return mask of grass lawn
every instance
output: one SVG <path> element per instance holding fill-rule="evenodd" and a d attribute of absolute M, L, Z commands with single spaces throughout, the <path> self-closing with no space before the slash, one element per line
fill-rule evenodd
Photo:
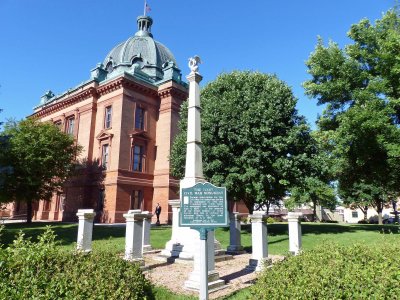
<path fill-rule="evenodd" d="M 311 249 L 319 244 L 330 243 L 336 243 L 344 245 L 351 245 L 357 243 L 379 244 L 384 239 L 389 240 L 400 239 L 400 226 L 392 225 L 350 225 L 307 223 L 302 223 L 303 250 Z M 77 230 L 77 224 L 55 223 L 45 223 L 40 222 L 33 223 L 29 226 L 23 223 L 17 224 L 5 224 L 5 231 L 0 238 L 0 244 L 6 245 L 12 242 L 19 231 L 23 231 L 27 237 L 31 237 L 34 239 L 42 232 L 47 225 L 51 225 L 57 236 L 61 247 L 66 250 L 73 250 L 76 244 Z M 120 252 L 124 252 L 125 226 L 113 226 L 95 225 L 93 232 L 93 250 L 99 249 Z M 268 224 L 268 232 L 269 254 L 275 254 L 286 255 L 288 251 L 288 227 L 287 223 L 276 223 L 274 224 Z M 171 227 L 165 226 L 153 227 L 151 230 L 151 244 L 153 248 L 158 249 L 163 248 L 171 235 Z M 180 295 L 175 295 L 169 291 L 161 287 L 156 287 L 155 292 L 158 299 L 177 299 L 188 300 L 193 298 Z M 242 226 L 242 244 L 249 253 L 251 250 L 251 226 L 247 224 Z M 229 228 L 220 228 L 216 230 L 216 237 L 221 243 L 223 248 L 227 247 L 229 243 Z M 233 300 L 246 299 L 249 291 L 245 289 L 225 299 Z"/>
<path fill-rule="evenodd" d="M 307 223 L 302 223 L 303 243 L 303 249 L 306 250 L 310 249 L 321 243 L 325 243 L 334 242 L 345 245 L 357 243 L 379 243 L 381 239 L 398 239 L 400 234 L 400 230 L 398 226 L 394 225 L 350 225 Z M 61 246 L 66 249 L 74 249 L 77 235 L 77 224 L 57 223 L 46 223 L 39 222 L 33 223 L 29 226 L 23 223 L 17 224 L 6 224 L 4 233 L 0 240 L 0 244 L 10 244 L 20 230 L 24 232 L 26 236 L 34 238 L 42 232 L 47 225 L 50 225 L 57 235 Z M 93 232 L 93 249 L 100 249 L 120 252 L 124 251 L 125 227 L 121 226 L 109 226 L 95 225 Z M 284 255 L 288 253 L 288 227 L 287 223 L 277 223 L 273 224 L 268 224 L 268 233 L 269 253 Z M 171 228 L 167 226 L 151 228 L 151 244 L 153 248 L 158 249 L 163 248 L 171 235 Z M 251 250 L 251 225 L 242 225 L 242 244 L 249 253 Z M 221 242 L 223 249 L 229 245 L 229 228 L 220 228 L 216 230 L 216 238 Z"/>

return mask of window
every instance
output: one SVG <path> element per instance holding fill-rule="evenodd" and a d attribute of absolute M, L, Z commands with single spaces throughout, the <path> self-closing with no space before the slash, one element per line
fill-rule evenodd
<path fill-rule="evenodd" d="M 106 107 L 105 111 L 105 115 L 104 128 L 109 129 L 107 128 L 111 128 L 112 112 L 112 108 L 113 107 L 109 106 L 107 107 Z"/>
<path fill-rule="evenodd" d="M 142 190 L 133 190 L 131 196 L 130 209 L 141 209 L 142 206 L 143 194 Z"/>
<path fill-rule="evenodd" d="M 54 211 L 59 211 L 63 210 L 64 201 L 65 195 L 63 194 L 57 193 L 56 198 L 55 204 L 55 208 Z"/>
<path fill-rule="evenodd" d="M 101 164 L 102 166 L 106 171 L 109 167 L 109 146 L 110 145 L 106 144 L 102 146 L 102 155 Z"/>
<path fill-rule="evenodd" d="M 136 64 L 137 65 L 141 68 L 143 67 L 143 60 L 141 58 L 137 57 L 136 57 L 132 59 L 132 65 Z"/>
<path fill-rule="evenodd" d="M 352 211 L 352 218 L 358 218 L 358 211 Z"/>
<path fill-rule="evenodd" d="M 137 129 L 144 130 L 145 118 L 145 111 L 144 109 L 140 107 L 136 107 L 135 114 L 135 129 Z"/>
<path fill-rule="evenodd" d="M 113 64 L 111 61 L 107 63 L 106 67 L 106 71 L 109 73 L 111 73 L 113 70 Z"/>
<path fill-rule="evenodd" d="M 62 123 L 62 121 L 60 120 L 55 122 L 54 121 L 54 125 L 58 127 L 60 129 L 61 129 Z"/>
<path fill-rule="evenodd" d="M 74 134 L 74 127 L 75 121 L 74 117 L 70 117 L 72 118 L 68 118 L 67 121 L 66 133 L 72 135 Z"/>
<path fill-rule="evenodd" d="M 51 205 L 51 201 L 44 200 L 43 205 L 43 211 L 50 211 Z"/>
<path fill-rule="evenodd" d="M 135 145 L 133 148 L 133 163 L 132 170 L 135 171 L 142 172 L 143 170 L 143 165 L 144 151 L 144 147 L 140 145 Z"/>

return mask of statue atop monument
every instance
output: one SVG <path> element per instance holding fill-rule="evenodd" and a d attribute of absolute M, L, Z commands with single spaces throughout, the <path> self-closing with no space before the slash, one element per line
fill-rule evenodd
<path fill-rule="evenodd" d="M 200 64 L 202 63 L 200 57 L 196 55 L 193 57 L 189 58 L 189 62 L 188 65 L 191 71 L 191 73 L 198 73 L 199 65 Z"/>

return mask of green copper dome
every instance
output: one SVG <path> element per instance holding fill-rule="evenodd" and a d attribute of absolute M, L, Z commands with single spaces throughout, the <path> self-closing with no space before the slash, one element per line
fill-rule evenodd
<path fill-rule="evenodd" d="M 140 68 L 140 70 L 156 80 L 163 79 L 163 66 L 165 63 L 172 62 L 176 65 L 176 61 L 170 50 L 162 44 L 154 40 L 151 31 L 151 27 L 153 20 L 147 16 L 141 16 L 137 18 L 138 28 L 138 32 L 127 40 L 119 44 L 110 51 L 106 57 L 103 63 L 108 73 L 107 77 L 111 77 L 114 73 L 118 73 L 118 71 L 124 71 L 130 68 Z"/>

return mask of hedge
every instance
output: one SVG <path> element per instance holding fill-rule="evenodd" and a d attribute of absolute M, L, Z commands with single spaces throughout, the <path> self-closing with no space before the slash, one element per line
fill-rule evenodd
<path fill-rule="evenodd" d="M 37 243 L 33 243 L 29 239 L 25 239 L 23 233 L 20 233 L 16 240 L 7 249 L 0 249 L 0 299 L 135 299 L 154 299 L 150 282 L 144 276 L 138 266 L 123 260 L 114 253 L 100 252 L 87 254 L 68 252 L 59 249 L 54 241 L 55 235 L 51 229 L 47 228 L 45 232 L 40 236 Z"/>
<path fill-rule="evenodd" d="M 398 242 L 392 243 L 385 241 L 383 235 L 382 242 L 379 246 L 360 245 L 344 246 L 326 243 L 300 255 L 290 257 L 268 269 L 265 269 L 255 285 L 251 289 L 251 299 L 374 299 L 400 299 L 400 236 Z"/>

